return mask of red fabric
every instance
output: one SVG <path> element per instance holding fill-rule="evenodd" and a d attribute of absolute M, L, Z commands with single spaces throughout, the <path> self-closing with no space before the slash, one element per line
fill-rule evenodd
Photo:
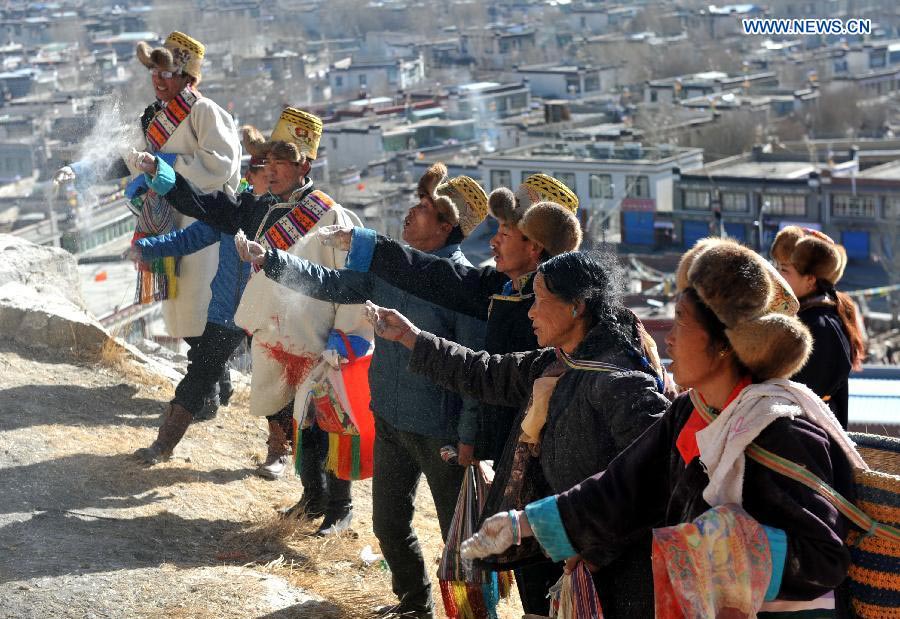
<path fill-rule="evenodd" d="M 352 435 L 341 434 L 339 440 L 343 443 L 339 459 L 337 476 L 342 479 L 366 479 L 372 477 L 374 439 L 375 435 L 374 420 L 370 406 L 370 393 L 368 376 L 372 355 L 353 359 L 340 368 L 350 406 L 350 413 L 359 435 L 359 474 L 353 476 Z M 353 351 L 348 347 L 351 356 Z"/>
<path fill-rule="evenodd" d="M 692 412 L 687 422 L 679 434 L 676 440 L 676 445 L 685 463 L 689 463 L 700 454 L 696 439 L 696 433 L 705 428 L 708 424 L 695 408 Z M 748 377 L 744 377 L 737 384 L 727 399 L 723 409 L 735 399 L 743 389 L 750 385 L 753 381 Z"/>

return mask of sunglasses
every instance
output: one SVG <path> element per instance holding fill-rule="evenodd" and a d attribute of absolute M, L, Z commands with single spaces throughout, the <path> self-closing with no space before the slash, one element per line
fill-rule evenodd
<path fill-rule="evenodd" d="M 162 70 L 154 68 L 150 70 L 151 75 L 160 77 L 164 79 L 171 79 L 181 75 L 181 71 L 176 71 Z"/>

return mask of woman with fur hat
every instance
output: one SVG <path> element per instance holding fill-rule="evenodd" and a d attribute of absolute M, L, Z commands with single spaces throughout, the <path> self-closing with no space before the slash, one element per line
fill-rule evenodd
<path fill-rule="evenodd" d="M 864 334 L 860 330 L 857 309 L 850 297 L 834 288 L 843 274 L 846 263 L 846 251 L 822 232 L 790 225 L 781 230 L 775 238 L 770 252 L 779 270 L 801 303 L 798 317 L 810 330 L 813 340 L 813 350 L 807 362 L 791 379 L 804 384 L 827 402 L 844 428 L 848 426 L 848 377 L 851 370 L 860 368 L 865 354 Z"/>
<path fill-rule="evenodd" d="M 473 558 L 495 555 L 532 535 L 554 560 L 579 557 L 595 569 L 607 566 L 637 539 L 652 543 L 653 599 L 656 617 L 695 616 L 754 617 L 777 611 L 779 616 L 835 617 L 835 590 L 847 576 L 850 559 L 844 540 L 849 524 L 832 504 L 807 487 L 745 455 L 751 443 L 813 472 L 850 500 L 854 499 L 853 471 L 866 466 L 826 405 L 805 386 L 786 380 L 806 362 L 812 342 L 808 331 L 795 315 L 799 305 L 785 280 L 758 254 L 728 239 L 703 239 L 682 258 L 677 275 L 679 294 L 674 325 L 666 340 L 676 383 L 690 390 L 676 398 L 662 418 L 624 452 L 601 474 L 585 479 L 571 489 L 513 512 L 494 515 L 462 547 L 463 556 Z"/>
<path fill-rule="evenodd" d="M 539 265 L 534 282 L 535 300 L 528 313 L 541 350 L 500 355 L 476 352 L 421 330 L 396 311 L 371 305 L 370 316 L 380 337 L 397 341 L 412 350 L 409 367 L 437 384 L 488 403 L 517 407 L 517 414 L 484 507 L 487 516 L 501 509 L 521 509 L 528 502 L 562 491 L 586 477 L 607 468 L 611 460 L 643 433 L 668 405 L 654 361 L 645 350 L 640 323 L 621 303 L 623 273 L 614 256 L 595 252 L 565 252 Z M 515 568 L 518 587 L 527 613 L 547 614 L 547 589 L 562 575 L 562 563 L 548 561 L 535 544 L 490 562 L 497 570 Z M 639 596 L 618 596 L 616 591 L 627 586 L 634 588 L 649 569 L 648 548 L 637 545 L 604 569 L 601 588 L 606 599 L 605 616 L 627 618 L 644 615 L 650 610 Z M 522 567 L 530 567 L 532 576 L 542 571 L 545 579 L 520 578 Z M 543 599 L 545 608 L 534 608 Z"/>

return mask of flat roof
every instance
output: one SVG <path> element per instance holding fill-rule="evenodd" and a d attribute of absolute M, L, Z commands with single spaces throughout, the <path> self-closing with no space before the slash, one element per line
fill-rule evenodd
<path fill-rule="evenodd" d="M 668 147 L 628 145 L 609 142 L 548 142 L 523 146 L 482 156 L 486 158 L 538 159 L 548 160 L 589 161 L 623 163 L 657 162 L 689 154 L 702 153 L 702 149 L 693 147 Z"/>
<path fill-rule="evenodd" d="M 900 161 L 893 161 L 884 164 L 872 167 L 858 173 L 857 178 L 888 180 L 900 180 Z"/>
<path fill-rule="evenodd" d="M 690 174 L 699 175 L 757 178 L 798 179 L 806 178 L 811 172 L 815 171 L 815 167 L 807 162 L 774 162 L 741 161 L 720 166 L 711 165 L 695 171 L 690 172 Z"/>
<path fill-rule="evenodd" d="M 900 380 L 892 379 L 852 378 L 848 380 L 849 390 L 849 422 L 853 424 L 894 425 L 900 424 Z M 877 432 L 877 427 L 871 430 Z"/>

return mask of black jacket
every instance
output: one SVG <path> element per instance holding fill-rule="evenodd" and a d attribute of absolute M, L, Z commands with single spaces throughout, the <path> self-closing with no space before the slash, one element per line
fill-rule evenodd
<path fill-rule="evenodd" d="M 566 532 L 573 546 L 584 558 L 597 565 L 608 565 L 633 542 L 649 539 L 651 529 L 692 521 L 710 508 L 701 495 L 709 479 L 698 456 L 685 465 L 675 441 L 694 408 L 689 396 L 684 394 L 675 400 L 664 416 L 611 464 L 602 477 L 593 476 L 558 496 L 558 507 Z M 829 502 L 808 488 L 747 458 L 743 489 L 743 508 L 762 524 L 783 530 L 787 537 L 788 547 L 779 599 L 812 600 L 835 588 L 846 578 L 850 558 L 844 540 L 849 524 Z M 763 431 L 754 442 L 762 447 L 809 469 L 850 500 L 855 498 L 853 473 L 847 458 L 822 429 L 803 418 L 780 418 Z"/>
<path fill-rule="evenodd" d="M 826 401 L 845 430 L 848 424 L 848 378 L 852 368 L 852 359 L 849 341 L 834 303 L 826 301 L 823 296 L 816 299 L 801 299 L 801 308 L 797 316 L 809 329 L 813 339 L 813 349 L 807 362 L 791 379 L 807 386 Z"/>
<path fill-rule="evenodd" d="M 488 353 L 497 354 L 535 350 L 538 346 L 528 313 L 533 303 L 533 274 L 521 287 L 519 291 L 511 291 L 510 278 L 491 267 L 478 268 L 457 263 L 406 247 L 382 235 L 378 235 L 369 271 L 394 286 L 432 303 L 486 321 L 485 349 Z M 481 407 L 475 444 L 475 458 L 485 460 L 499 461 L 518 409 L 501 403 L 485 403 Z"/>
<path fill-rule="evenodd" d="M 618 366 L 621 370 L 608 372 L 569 369 L 560 377 L 551 397 L 540 443 L 539 466 L 527 469 L 529 496 L 523 497 L 527 501 L 555 494 L 606 468 L 612 459 L 643 433 L 668 406 L 668 401 L 657 390 L 655 378 L 642 371 L 637 355 L 610 335 L 605 327 L 595 327 L 572 355 L 575 359 L 601 361 Z M 505 492 L 507 482 L 511 477 L 520 431 L 535 380 L 560 362 L 554 349 L 498 355 L 472 351 L 424 332 L 419 336 L 410 361 L 410 370 L 423 374 L 444 387 L 496 405 L 511 404 L 518 408 L 502 457 L 495 467 L 496 474 L 482 514 L 486 517 L 505 509 L 522 508 L 525 504 L 510 504 Z M 632 548 L 619 560 L 608 566 L 596 577 L 606 616 L 613 618 L 652 617 L 652 605 L 645 604 L 648 596 L 623 597 L 615 593 L 627 583 L 650 583 L 649 544 L 643 543 Z"/>

